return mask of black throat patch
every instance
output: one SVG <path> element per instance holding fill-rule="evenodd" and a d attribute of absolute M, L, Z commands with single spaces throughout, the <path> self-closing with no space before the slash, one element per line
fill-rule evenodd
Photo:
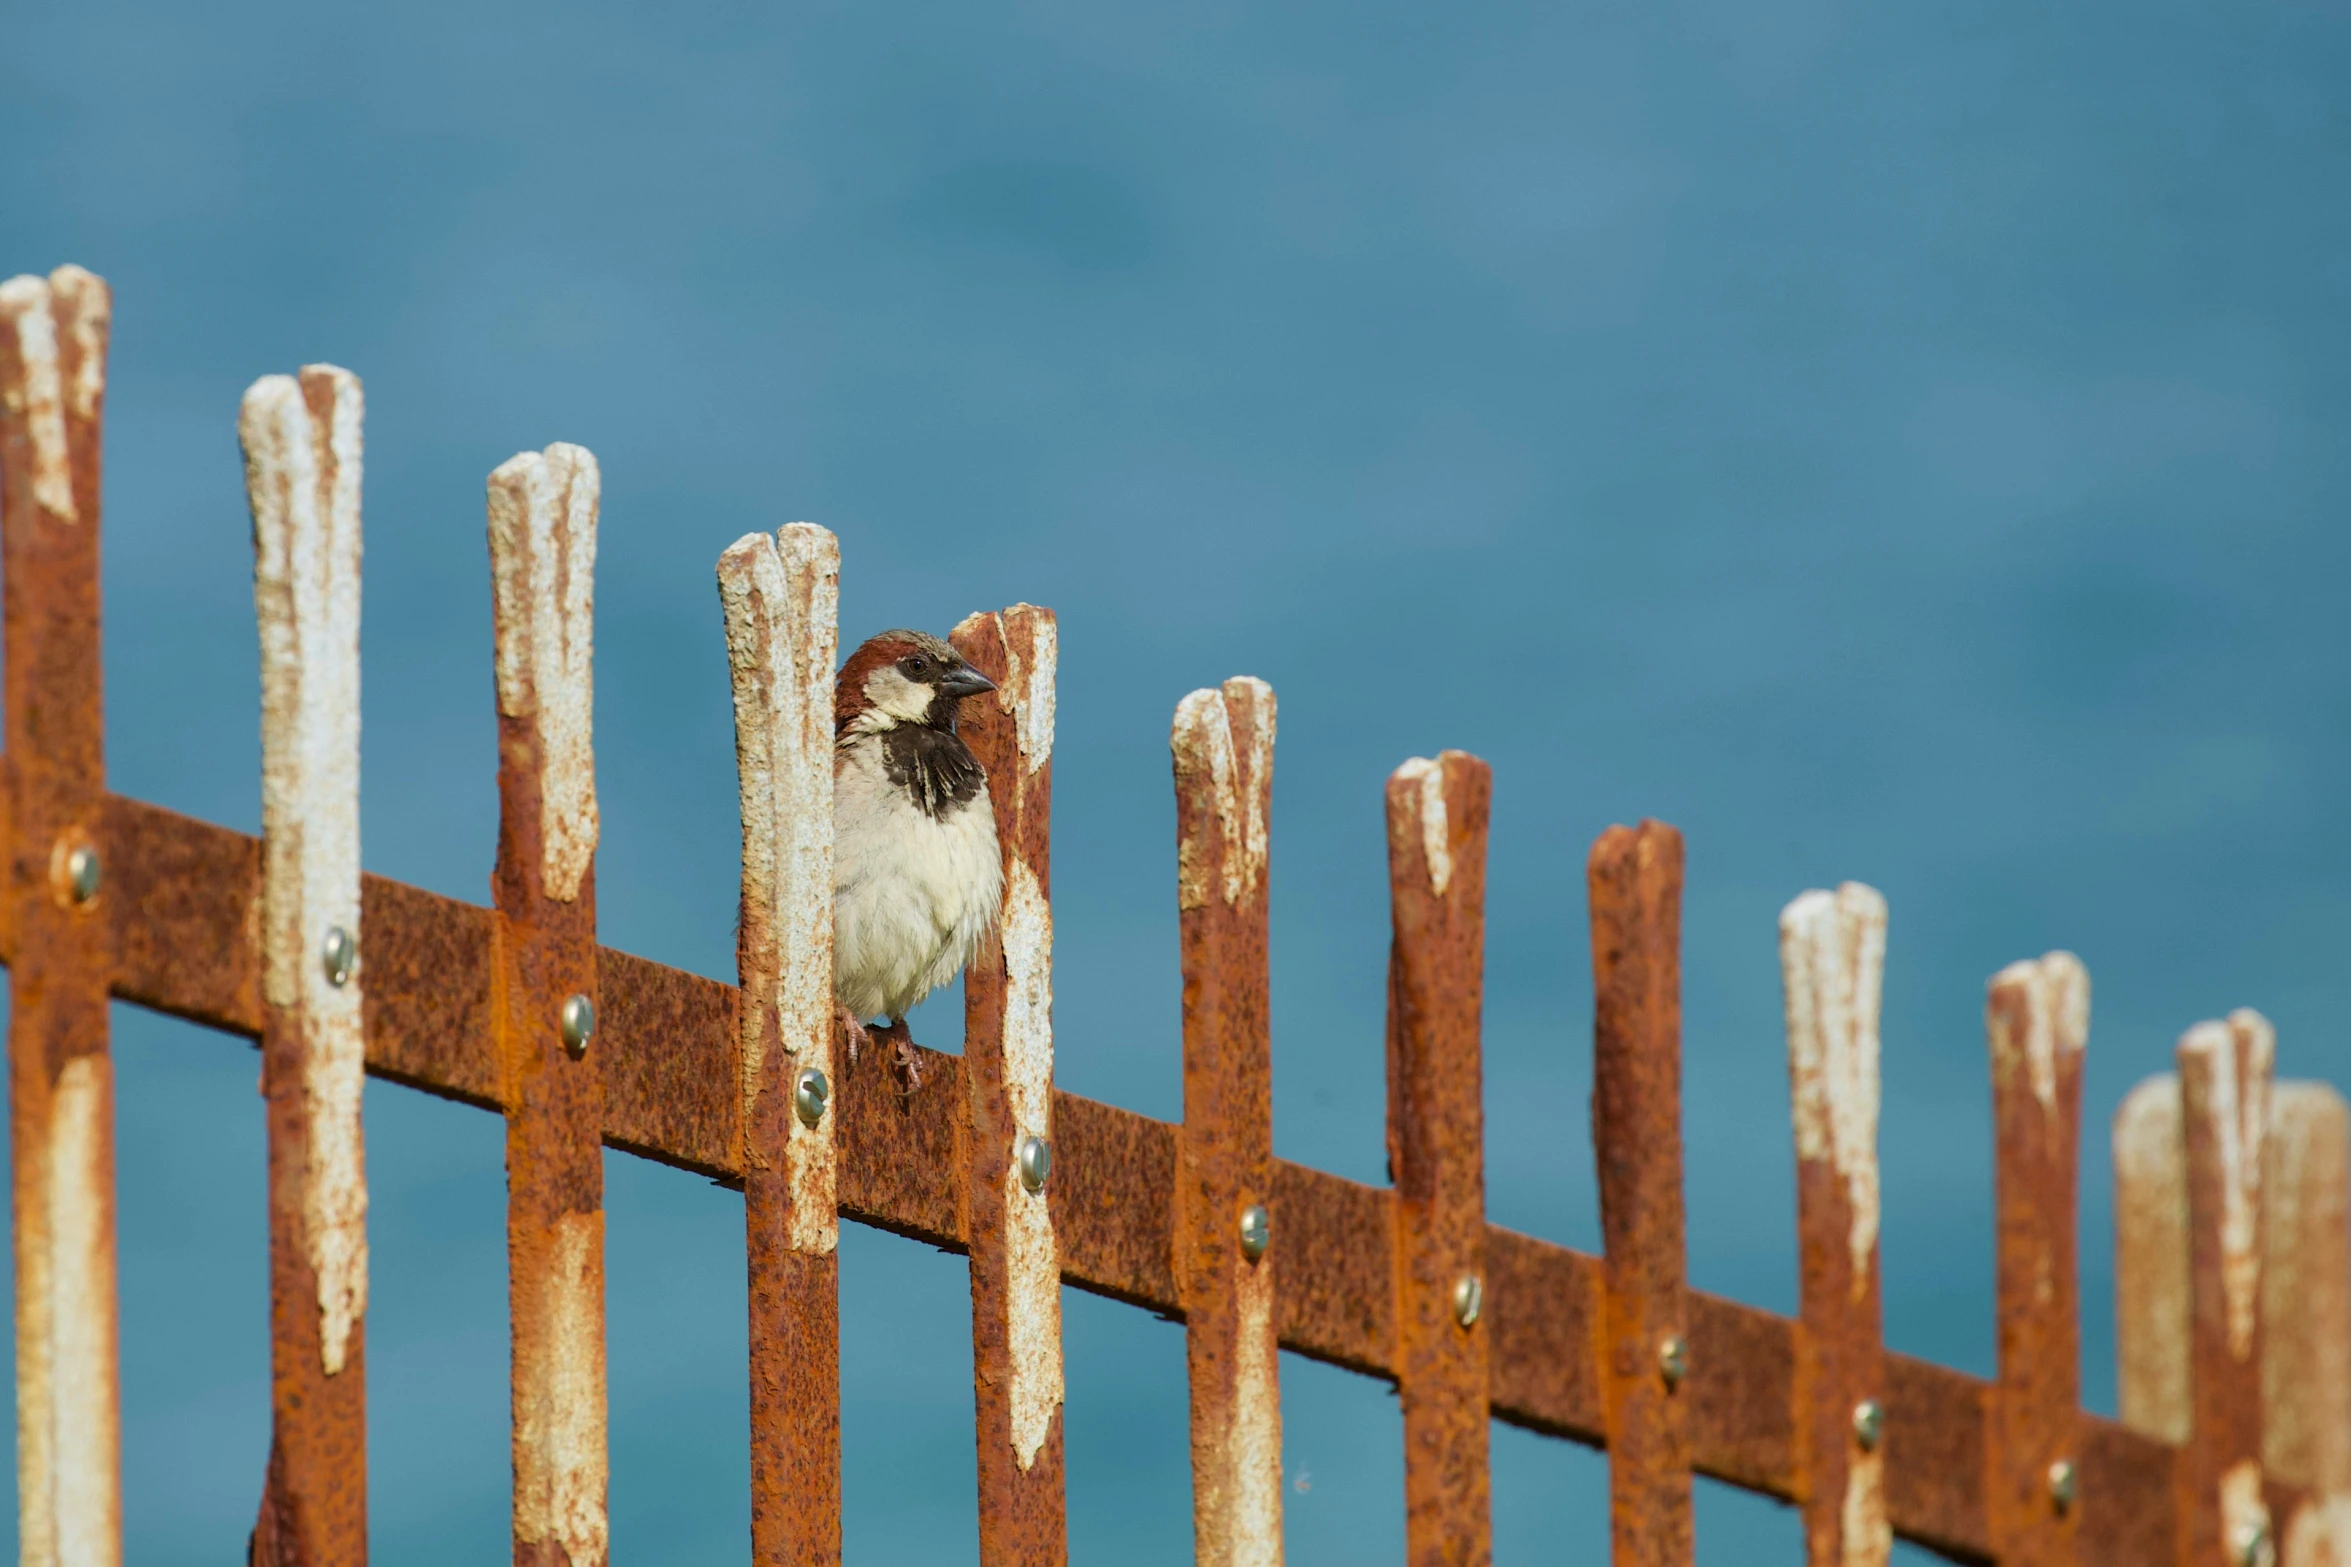
<path fill-rule="evenodd" d="M 888 782 L 904 790 L 919 810 L 942 821 L 949 811 L 976 798 L 985 781 L 984 769 L 954 731 L 925 725 L 900 725 L 879 735 Z"/>

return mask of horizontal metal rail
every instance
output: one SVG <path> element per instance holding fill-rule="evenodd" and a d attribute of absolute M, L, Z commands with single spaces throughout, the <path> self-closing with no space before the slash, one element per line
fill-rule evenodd
<path fill-rule="evenodd" d="M 108 878 L 109 990 L 120 999 L 252 1039 L 262 1033 L 259 839 L 111 794 L 96 833 Z M 595 1046 L 603 1059 L 605 1145 L 740 1187 L 737 987 L 606 948 L 595 958 L 604 1002 Z M 494 911 L 371 875 L 363 879 L 363 929 L 367 932 L 366 1063 L 369 1074 L 489 1110 L 509 1108 L 491 1023 Z M 1053 1215 L 1065 1283 L 1182 1320 L 1176 1270 L 1177 1125 L 1056 1090 Z M 1398 1363 L 1392 1193 L 1277 1159 L 1272 1203 L 1281 1237 L 1276 1320 L 1283 1349 L 1393 1382 Z M 1485 1232 L 1492 1414 L 1531 1431 L 1596 1445 L 1605 1441 L 1602 1260 L 1489 1223 Z M 859 1222 L 962 1253 L 961 1059 L 924 1051 L 921 1092 L 905 1095 L 883 1050 L 846 1065 L 839 1088 L 840 1213 Z M 1795 1321 L 1693 1289 L 1687 1296 L 1686 1435 L 1696 1472 L 1766 1495 L 1801 1502 Z M 1981 1378 L 1891 1353 L 1884 1360 L 1885 1502 L 1894 1533 L 1960 1560 L 1991 1560 L 1985 1446 L 1995 1389 Z M 2080 1557 L 2088 1563 L 2151 1564 L 2173 1554 L 2175 1447 L 2087 1414 L 2079 1422 Z M 2281 1521 L 2306 1502 L 2301 1488 L 2270 1479 L 2269 1505 Z M 0 926 L 0 959 L 14 959 L 16 931 Z"/>

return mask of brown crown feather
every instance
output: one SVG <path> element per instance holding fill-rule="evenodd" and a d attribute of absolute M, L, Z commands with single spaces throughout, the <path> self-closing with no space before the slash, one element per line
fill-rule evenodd
<path fill-rule="evenodd" d="M 856 649 L 842 667 L 836 679 L 835 704 L 835 735 L 844 734 L 849 724 L 873 706 L 865 690 L 868 677 L 875 670 L 916 652 L 926 653 L 950 668 L 960 658 L 947 643 L 927 633 L 904 629 L 890 629 L 869 638 Z"/>

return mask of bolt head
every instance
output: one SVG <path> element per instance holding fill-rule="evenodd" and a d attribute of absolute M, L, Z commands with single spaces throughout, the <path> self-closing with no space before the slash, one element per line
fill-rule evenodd
<path fill-rule="evenodd" d="M 1482 1314 L 1483 1294 L 1483 1280 L 1476 1274 L 1465 1274 L 1456 1282 L 1452 1294 L 1453 1313 L 1458 1324 L 1465 1329 L 1472 1327 Z"/>
<path fill-rule="evenodd" d="M 1688 1352 L 1686 1342 L 1680 1335 L 1669 1335 L 1660 1344 L 1658 1358 L 1659 1374 L 1669 1390 L 1677 1388 L 1686 1377 L 1688 1369 Z"/>
<path fill-rule="evenodd" d="M 1050 1147 L 1045 1139 L 1031 1135 L 1021 1138 L 1016 1150 L 1016 1163 L 1020 1181 L 1024 1189 L 1033 1194 L 1041 1193 L 1049 1177 L 1052 1159 Z"/>
<path fill-rule="evenodd" d="M 347 984 L 354 970 L 357 952 L 355 938 L 345 928 L 338 925 L 329 928 L 322 942 L 321 955 L 325 975 L 330 985 L 339 988 Z"/>
<path fill-rule="evenodd" d="M 2053 1506 L 2060 1514 L 2069 1511 L 2078 1494 L 2078 1476 L 2076 1465 L 2069 1459 L 2059 1459 L 2050 1465 L 2047 1474 L 2048 1495 Z"/>
<path fill-rule="evenodd" d="M 1240 1247 L 1244 1258 L 1253 1263 L 1261 1259 L 1270 1245 L 1270 1215 L 1264 1205 L 1251 1205 L 1242 1212 L 1239 1225 Z"/>
<path fill-rule="evenodd" d="M 1881 1405 L 1874 1399 L 1860 1401 L 1852 1412 L 1852 1429 L 1856 1443 L 1865 1452 L 1874 1451 L 1883 1437 L 1884 1413 Z"/>
<path fill-rule="evenodd" d="M 71 900 L 77 904 L 85 904 L 94 898 L 100 889 L 102 874 L 100 859 L 94 847 L 80 843 L 67 851 L 64 864 L 66 887 Z"/>
<path fill-rule="evenodd" d="M 595 1029 L 596 1021 L 593 1003 L 585 994 L 574 994 L 563 1003 L 560 1015 L 561 1036 L 566 1050 L 575 1058 L 582 1056 Z"/>
<path fill-rule="evenodd" d="M 804 1126 L 813 1128 L 823 1116 L 829 1102 L 830 1086 L 826 1075 L 818 1069 L 809 1068 L 800 1072 L 795 1081 L 793 1103 L 795 1114 Z"/>

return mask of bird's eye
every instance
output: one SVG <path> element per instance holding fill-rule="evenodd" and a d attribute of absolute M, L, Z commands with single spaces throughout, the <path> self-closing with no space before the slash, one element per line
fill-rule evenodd
<path fill-rule="evenodd" d="M 901 666 L 904 673 L 911 677 L 920 677 L 929 671 L 929 661 L 926 656 L 919 654 L 909 655 Z"/>

